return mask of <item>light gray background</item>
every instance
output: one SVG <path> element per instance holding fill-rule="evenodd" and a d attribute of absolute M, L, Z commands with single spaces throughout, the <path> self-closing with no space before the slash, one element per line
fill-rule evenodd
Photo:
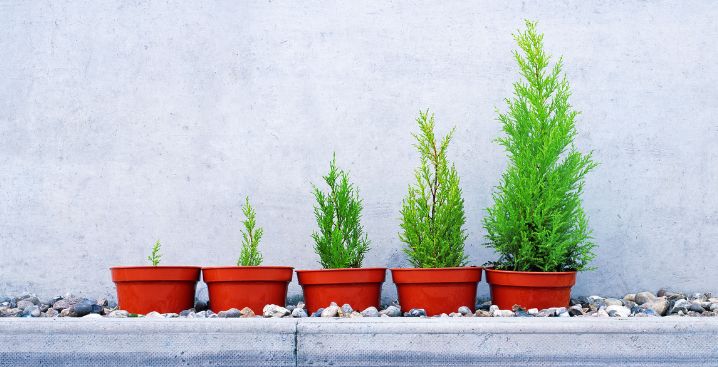
<path fill-rule="evenodd" d="M 462 178 L 467 213 L 468 251 L 472 265 L 496 258 L 483 244 L 481 220 L 507 158 L 494 139 L 501 133 L 495 109 L 503 110 L 517 76 L 511 35 L 527 18 L 539 20 L 550 53 L 564 56 L 575 107 L 580 110 L 578 147 L 593 151 L 601 166 L 587 178 L 585 203 L 598 247 L 595 271 L 580 274 L 574 293 L 621 295 L 625 292 L 663 287 L 687 291 L 718 291 L 715 241 L 718 236 L 717 160 L 718 6 L 712 1 L 661 2 L 631 1 L 406 1 L 402 2 L 228 1 L 223 2 L 171 1 L 1 1 L 0 10 L 0 293 L 36 292 L 47 296 L 68 291 L 95 296 L 114 293 L 108 266 L 143 264 L 153 241 L 163 240 L 163 264 L 232 265 L 239 253 L 241 202 L 249 194 L 266 232 L 262 248 L 267 264 L 317 268 L 310 235 L 315 228 L 310 187 L 326 172 L 332 152 L 358 185 L 365 203 L 364 223 L 372 244 L 365 266 L 407 266 L 398 237 L 400 204 L 418 161 L 411 136 L 419 109 L 431 108 L 436 114 L 439 132 L 458 128 L 450 153 Z M 393 297 L 395 287 L 387 282 L 384 296 Z M 486 295 L 489 288 L 482 282 L 479 293 Z M 290 294 L 300 292 L 292 283 Z"/>

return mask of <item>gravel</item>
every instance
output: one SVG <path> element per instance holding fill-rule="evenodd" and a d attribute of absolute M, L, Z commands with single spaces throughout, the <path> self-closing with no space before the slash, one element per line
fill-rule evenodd
<path fill-rule="evenodd" d="M 361 311 L 354 309 L 349 303 L 339 306 L 334 302 L 309 315 L 304 304 L 300 301 L 295 305 L 266 305 L 258 316 L 249 308 L 224 310 L 216 314 L 210 310 L 207 302 L 197 300 L 194 308 L 175 313 L 162 314 L 157 312 L 152 312 L 146 315 L 137 315 L 117 308 L 117 302 L 110 298 L 90 299 L 69 294 L 47 298 L 39 298 L 33 294 L 27 294 L 17 297 L 0 295 L 0 317 L 24 317 L 29 318 L 44 317 L 57 318 L 61 317 L 112 318 L 144 317 L 151 318 L 250 318 L 254 317 L 277 318 L 298 318 L 311 317 L 339 318 L 388 317 L 405 317 L 424 318 L 429 317 L 424 309 L 418 308 L 403 310 L 396 301 L 382 308 L 369 307 Z M 476 312 L 471 312 L 472 308 L 468 305 L 461 306 L 454 312 L 433 316 L 458 318 L 473 317 L 607 317 L 716 317 L 718 313 L 718 298 L 709 293 L 682 293 L 662 289 L 655 293 L 648 291 L 627 294 L 621 297 L 605 297 L 594 295 L 571 299 L 570 307 L 555 307 L 544 309 L 526 309 L 516 306 L 509 310 L 503 310 L 487 301 L 476 305 Z"/>

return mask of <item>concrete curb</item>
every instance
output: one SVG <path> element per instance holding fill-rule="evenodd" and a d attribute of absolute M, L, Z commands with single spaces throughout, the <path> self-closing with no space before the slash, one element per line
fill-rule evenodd
<path fill-rule="evenodd" d="M 173 366 L 180 365 L 203 366 L 350 366 L 367 365 L 390 366 L 464 366 L 482 364 L 501 366 L 596 366 L 611 365 L 640 366 L 714 366 L 718 357 L 718 318 L 671 318 L 613 319 L 579 318 L 541 318 L 405 319 L 213 319 L 0 319 L 0 366 Z"/>

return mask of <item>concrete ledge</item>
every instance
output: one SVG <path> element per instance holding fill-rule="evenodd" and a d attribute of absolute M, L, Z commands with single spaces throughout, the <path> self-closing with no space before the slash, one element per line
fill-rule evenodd
<path fill-rule="evenodd" d="M 609 365 L 640 366 L 672 366 L 676 365 L 715 366 L 718 359 L 718 319 L 688 318 L 599 319 L 593 318 L 550 319 L 544 318 L 476 318 L 472 319 L 416 319 L 396 321 L 384 319 L 369 323 L 364 321 L 341 320 L 330 323 L 325 320 L 310 320 L 298 324 L 297 352 L 298 366 L 328 365 L 341 366 L 373 365 L 382 366 L 466 366 L 472 365 L 515 366 L 602 366 Z"/>
<path fill-rule="evenodd" d="M 295 366 L 295 346 L 296 324 L 294 320 L 288 319 L 269 320 L 257 319 L 232 320 L 220 319 L 193 320 L 189 319 L 57 319 L 35 319 L 5 318 L 0 320 L 0 366 L 213 366 Z"/>
<path fill-rule="evenodd" d="M 0 366 L 171 366 L 180 365 L 203 366 L 350 366 L 367 365 L 390 366 L 463 366 L 485 364 L 500 366 L 594 366 L 613 365 L 642 366 L 714 366 L 718 357 L 718 318 L 645 318 L 637 319 L 553 318 L 549 319 L 507 318 L 439 319 L 203 319 L 7 319 L 0 319 Z"/>

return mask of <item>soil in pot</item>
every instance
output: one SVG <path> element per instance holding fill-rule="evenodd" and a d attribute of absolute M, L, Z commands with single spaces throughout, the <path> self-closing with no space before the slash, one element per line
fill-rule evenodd
<path fill-rule="evenodd" d="M 393 280 L 396 285 L 401 308 L 405 311 L 415 308 L 424 309 L 429 316 L 445 313 L 457 312 L 459 307 L 466 306 L 474 311 L 475 307 L 478 281 L 481 281 L 482 267 L 458 267 L 456 268 L 401 268 L 391 269 Z"/>
<path fill-rule="evenodd" d="M 188 266 L 131 266 L 127 267 L 110 267 L 113 281 L 116 285 L 119 308 L 131 313 L 144 314 L 154 311 L 161 313 L 178 313 L 183 310 L 194 307 L 196 285 L 200 275 L 200 267 Z"/>
<path fill-rule="evenodd" d="M 511 309 L 515 305 L 519 305 L 525 309 L 535 308 L 542 309 L 553 307 L 565 307 L 569 306 L 571 288 L 576 282 L 576 272 L 525 272 L 497 270 L 486 268 L 486 279 L 490 287 L 492 302 L 501 309 Z"/>
<path fill-rule="evenodd" d="M 285 306 L 286 300 L 288 283 L 292 280 L 293 272 L 293 267 L 271 266 L 232 266 L 228 267 L 206 267 L 202 269 L 203 275 L 203 280 L 207 283 L 211 309 L 214 313 L 232 308 L 241 309 L 245 307 L 251 308 L 255 314 L 261 314 L 265 305 L 270 304 Z"/>
<path fill-rule="evenodd" d="M 370 306 L 379 307 L 380 303 L 381 288 L 386 276 L 386 268 L 352 268 L 348 269 L 297 270 L 298 282 L 303 287 L 304 301 L 309 312 L 312 313 L 321 308 L 328 306 L 331 302 L 335 302 L 340 306 L 346 303 L 351 305 L 353 309 L 360 311 Z"/>

